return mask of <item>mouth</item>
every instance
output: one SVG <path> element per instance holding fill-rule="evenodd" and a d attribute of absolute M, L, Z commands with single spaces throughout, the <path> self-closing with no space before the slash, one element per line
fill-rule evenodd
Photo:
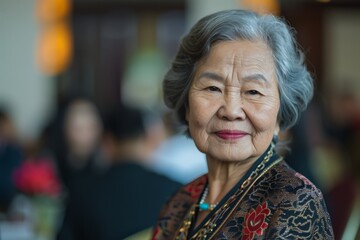
<path fill-rule="evenodd" d="M 249 134 L 247 133 L 242 131 L 234 130 L 220 130 L 215 132 L 216 136 L 217 136 L 222 139 L 227 140 L 234 140 L 239 139 L 244 137 Z"/>

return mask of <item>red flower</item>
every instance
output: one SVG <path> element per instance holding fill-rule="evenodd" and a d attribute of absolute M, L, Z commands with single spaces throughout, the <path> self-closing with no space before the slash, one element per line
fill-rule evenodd
<path fill-rule="evenodd" d="M 60 191 L 60 184 L 54 169 L 51 163 L 48 159 L 32 159 L 24 161 L 20 167 L 16 169 L 13 175 L 14 181 L 17 188 L 25 193 L 33 195 L 34 194 L 41 194 L 48 195 L 56 197 Z"/>
<path fill-rule="evenodd" d="M 270 215 L 270 211 L 267 207 L 267 202 L 265 202 L 261 205 L 259 205 L 256 209 L 252 209 L 246 214 L 245 219 L 243 226 L 243 235 L 242 240 L 251 240 L 253 239 L 255 234 L 259 236 L 263 234 L 265 229 L 269 226 L 268 225 L 265 221 L 266 216 Z"/>

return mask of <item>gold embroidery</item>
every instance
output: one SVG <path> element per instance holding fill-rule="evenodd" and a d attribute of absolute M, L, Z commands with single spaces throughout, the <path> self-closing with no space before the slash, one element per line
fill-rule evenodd
<path fill-rule="evenodd" d="M 246 188 L 250 186 L 260 177 L 267 171 L 282 160 L 282 157 L 277 160 L 267 168 L 265 169 L 266 164 L 272 156 L 274 152 L 274 144 L 271 144 L 271 146 L 263 160 L 250 175 L 242 184 L 240 188 L 230 197 L 224 205 L 219 208 L 197 233 L 194 234 L 191 239 L 206 239 L 208 236 L 210 240 L 216 233 L 220 227 L 215 224 L 220 219 L 230 215 L 232 211 L 228 212 L 229 208 L 234 201 L 242 194 Z M 198 206 L 195 203 L 191 208 L 180 227 L 176 235 L 175 239 L 179 240 L 186 239 L 192 221 L 195 214 L 195 211 Z M 237 206 L 241 200 L 236 204 Z M 236 205 L 232 208 L 235 209 Z"/>

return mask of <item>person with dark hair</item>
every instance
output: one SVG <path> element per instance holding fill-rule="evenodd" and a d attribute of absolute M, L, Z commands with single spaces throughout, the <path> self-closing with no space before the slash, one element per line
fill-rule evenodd
<path fill-rule="evenodd" d="M 58 132 L 55 151 L 55 155 L 62 180 L 67 189 L 71 195 L 73 184 L 77 179 L 81 178 L 83 174 L 89 174 L 91 175 L 96 172 L 101 161 L 100 144 L 103 132 L 103 121 L 99 110 L 95 103 L 89 98 L 79 96 L 70 99 L 64 108 L 57 127 Z"/>
<path fill-rule="evenodd" d="M 105 129 L 104 142 L 104 152 L 108 159 L 108 167 L 106 171 L 94 178 L 92 183 L 88 187 L 83 189 L 77 194 L 77 198 L 72 200 L 70 204 L 68 214 L 65 218 L 63 234 L 57 239 L 96 240 L 101 239 L 108 240 L 122 239 L 140 231 L 154 226 L 158 213 L 165 202 L 176 189 L 180 187 L 180 184 L 154 172 L 146 168 L 147 154 L 145 139 L 146 133 L 141 113 L 139 110 L 130 108 L 125 106 L 121 106 L 108 116 L 105 120 L 104 129 Z"/>
<path fill-rule="evenodd" d="M 295 124 L 313 96 L 313 80 L 305 65 L 303 56 L 297 45 L 291 29 L 283 20 L 271 15 L 261 15 L 245 10 L 226 10 L 209 15 L 199 20 L 182 40 L 174 61 L 163 82 L 165 104 L 175 112 L 178 118 L 187 128 L 187 133 L 194 141 L 198 149 L 207 156 L 208 173 L 180 188 L 164 207 L 153 232 L 153 239 L 325 239 L 334 239 L 330 217 L 326 208 L 322 193 L 307 178 L 290 168 L 276 150 L 281 144 L 277 136 L 281 130 L 289 129 Z"/>

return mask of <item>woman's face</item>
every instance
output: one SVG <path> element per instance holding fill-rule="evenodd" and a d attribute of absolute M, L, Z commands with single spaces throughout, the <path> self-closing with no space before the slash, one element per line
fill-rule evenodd
<path fill-rule="evenodd" d="M 67 113 L 65 125 L 65 131 L 66 137 L 70 147 L 71 151 L 80 157 L 85 157 L 91 154 L 95 149 L 100 137 L 102 130 L 101 122 L 95 108 L 92 104 L 87 102 L 83 100 L 78 100 L 69 107 Z"/>
<path fill-rule="evenodd" d="M 279 126 L 277 120 L 280 104 L 274 63 L 271 50 L 263 41 L 254 42 L 243 40 L 221 42 L 213 45 L 208 55 L 197 63 L 195 72 L 189 92 L 189 106 L 186 113 L 190 133 L 200 151 L 204 153 L 209 157 L 222 161 L 256 160 L 268 147 L 275 133 L 279 132 Z"/>

